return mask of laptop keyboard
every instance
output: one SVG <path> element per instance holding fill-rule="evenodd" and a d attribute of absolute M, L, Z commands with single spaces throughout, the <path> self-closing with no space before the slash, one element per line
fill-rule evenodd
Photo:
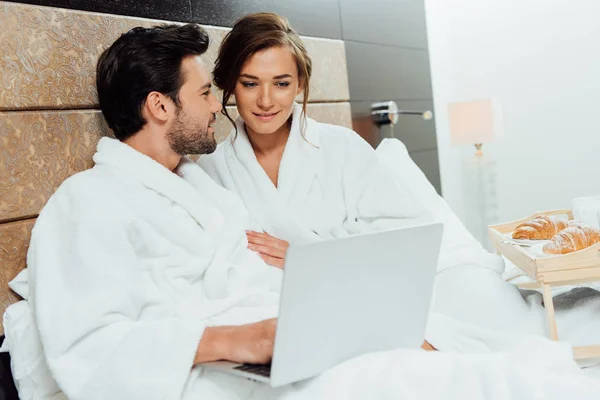
<path fill-rule="evenodd" d="M 233 368 L 234 369 L 258 375 L 269 378 L 271 373 L 271 364 L 244 364 Z"/>

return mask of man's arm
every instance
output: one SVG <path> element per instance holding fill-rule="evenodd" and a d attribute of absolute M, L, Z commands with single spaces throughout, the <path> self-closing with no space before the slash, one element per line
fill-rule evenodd
<path fill-rule="evenodd" d="M 209 327 L 205 329 L 201 340 L 198 346 L 194 361 L 194 365 L 201 363 L 221 360 L 225 360 L 242 363 L 264 364 L 270 362 L 272 358 L 276 325 L 276 319 L 270 319 L 250 324 L 238 326 L 231 326 Z"/>

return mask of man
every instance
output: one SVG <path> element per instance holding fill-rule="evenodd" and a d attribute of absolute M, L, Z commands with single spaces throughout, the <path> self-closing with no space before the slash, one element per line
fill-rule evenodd
<path fill-rule="evenodd" d="M 527 363 L 527 352 L 522 349 L 514 355 L 499 355 L 462 358 L 451 354 L 402 351 L 370 355 L 349 362 L 311 381 L 278 389 L 195 367 L 202 362 L 223 359 L 239 362 L 262 363 L 271 360 L 282 270 L 267 266 L 257 254 L 248 250 L 245 232 L 250 219 L 240 199 L 213 182 L 186 154 L 210 153 L 216 146 L 212 124 L 221 106 L 211 91 L 210 76 L 200 57 L 208 47 L 208 35 L 196 25 L 136 28 L 122 36 L 101 56 L 96 73 L 100 108 L 117 139 L 103 138 L 94 157 L 96 167 L 67 179 L 43 208 L 33 231 L 28 259 L 30 278 L 30 299 L 49 370 L 68 399 L 147 399 L 300 398 L 487 398 L 487 394 L 500 393 L 501 398 L 563 397 L 564 392 L 581 399 L 597 397 L 597 390 L 575 375 L 575 364 L 552 370 L 557 363 L 569 358 L 568 352 L 544 364 Z"/>
<path fill-rule="evenodd" d="M 176 399 L 183 395 L 184 389 L 193 384 L 192 367 L 201 362 L 225 359 L 241 362 L 266 363 L 272 356 L 275 320 L 265 318 L 276 316 L 278 272 L 246 248 L 244 226 L 247 216 L 240 200 L 217 185 L 184 155 L 214 152 L 216 144 L 212 125 L 222 106 L 211 90 L 210 74 L 200 57 L 208 48 L 208 34 L 196 25 L 135 28 L 118 39 L 98 60 L 97 85 L 101 109 L 117 140 L 103 137 L 94 158 L 96 166 L 65 181 L 42 211 L 33 232 L 28 262 L 31 273 L 32 303 L 50 369 L 68 398 Z M 241 321 L 253 322 L 239 326 L 226 326 Z"/>

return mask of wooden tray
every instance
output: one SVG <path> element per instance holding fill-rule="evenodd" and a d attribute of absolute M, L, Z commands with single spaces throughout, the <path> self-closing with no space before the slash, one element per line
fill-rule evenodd
<path fill-rule="evenodd" d="M 571 210 L 563 209 L 536 213 L 524 219 L 503 224 L 489 226 L 489 236 L 495 249 L 533 279 L 537 282 L 526 286 L 531 286 L 543 287 L 543 295 L 548 321 L 550 337 L 554 340 L 558 340 L 558 332 L 555 317 L 551 286 L 569 285 L 593 281 L 600 281 L 600 243 L 579 251 L 562 255 L 539 256 L 531 253 L 524 247 L 512 241 L 506 234 L 512 233 L 517 226 L 537 216 L 545 215 L 549 216 L 566 215 L 570 221 L 574 218 Z M 600 345 L 573 347 L 573 354 L 575 359 L 595 358 L 600 356 Z"/>
<path fill-rule="evenodd" d="M 541 256 L 530 253 L 527 249 L 513 242 L 506 234 L 512 233 L 518 225 L 535 217 L 543 215 L 548 216 L 566 215 L 570 221 L 574 218 L 571 211 L 566 209 L 536 213 L 526 218 L 507 223 L 490 226 L 488 231 L 492 243 L 495 249 L 533 279 L 541 283 L 549 283 L 555 286 L 600 280 L 600 243 L 579 251 L 562 255 L 555 255 Z"/>

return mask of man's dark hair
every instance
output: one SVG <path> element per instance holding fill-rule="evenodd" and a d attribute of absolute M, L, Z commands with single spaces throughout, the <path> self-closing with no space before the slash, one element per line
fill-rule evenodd
<path fill-rule="evenodd" d="M 182 60 L 188 56 L 203 55 L 209 46 L 209 37 L 207 32 L 197 24 L 187 24 L 185 25 L 167 25 L 150 28 L 137 27 L 124 34 L 102 53 L 98 61 L 97 68 L 96 83 L 100 107 L 109 127 L 113 130 L 115 137 L 120 140 L 125 140 L 142 129 L 146 122 L 142 114 L 142 109 L 149 93 L 153 91 L 160 92 L 171 99 L 179 106 L 179 91 L 185 80 L 181 67 Z"/>

